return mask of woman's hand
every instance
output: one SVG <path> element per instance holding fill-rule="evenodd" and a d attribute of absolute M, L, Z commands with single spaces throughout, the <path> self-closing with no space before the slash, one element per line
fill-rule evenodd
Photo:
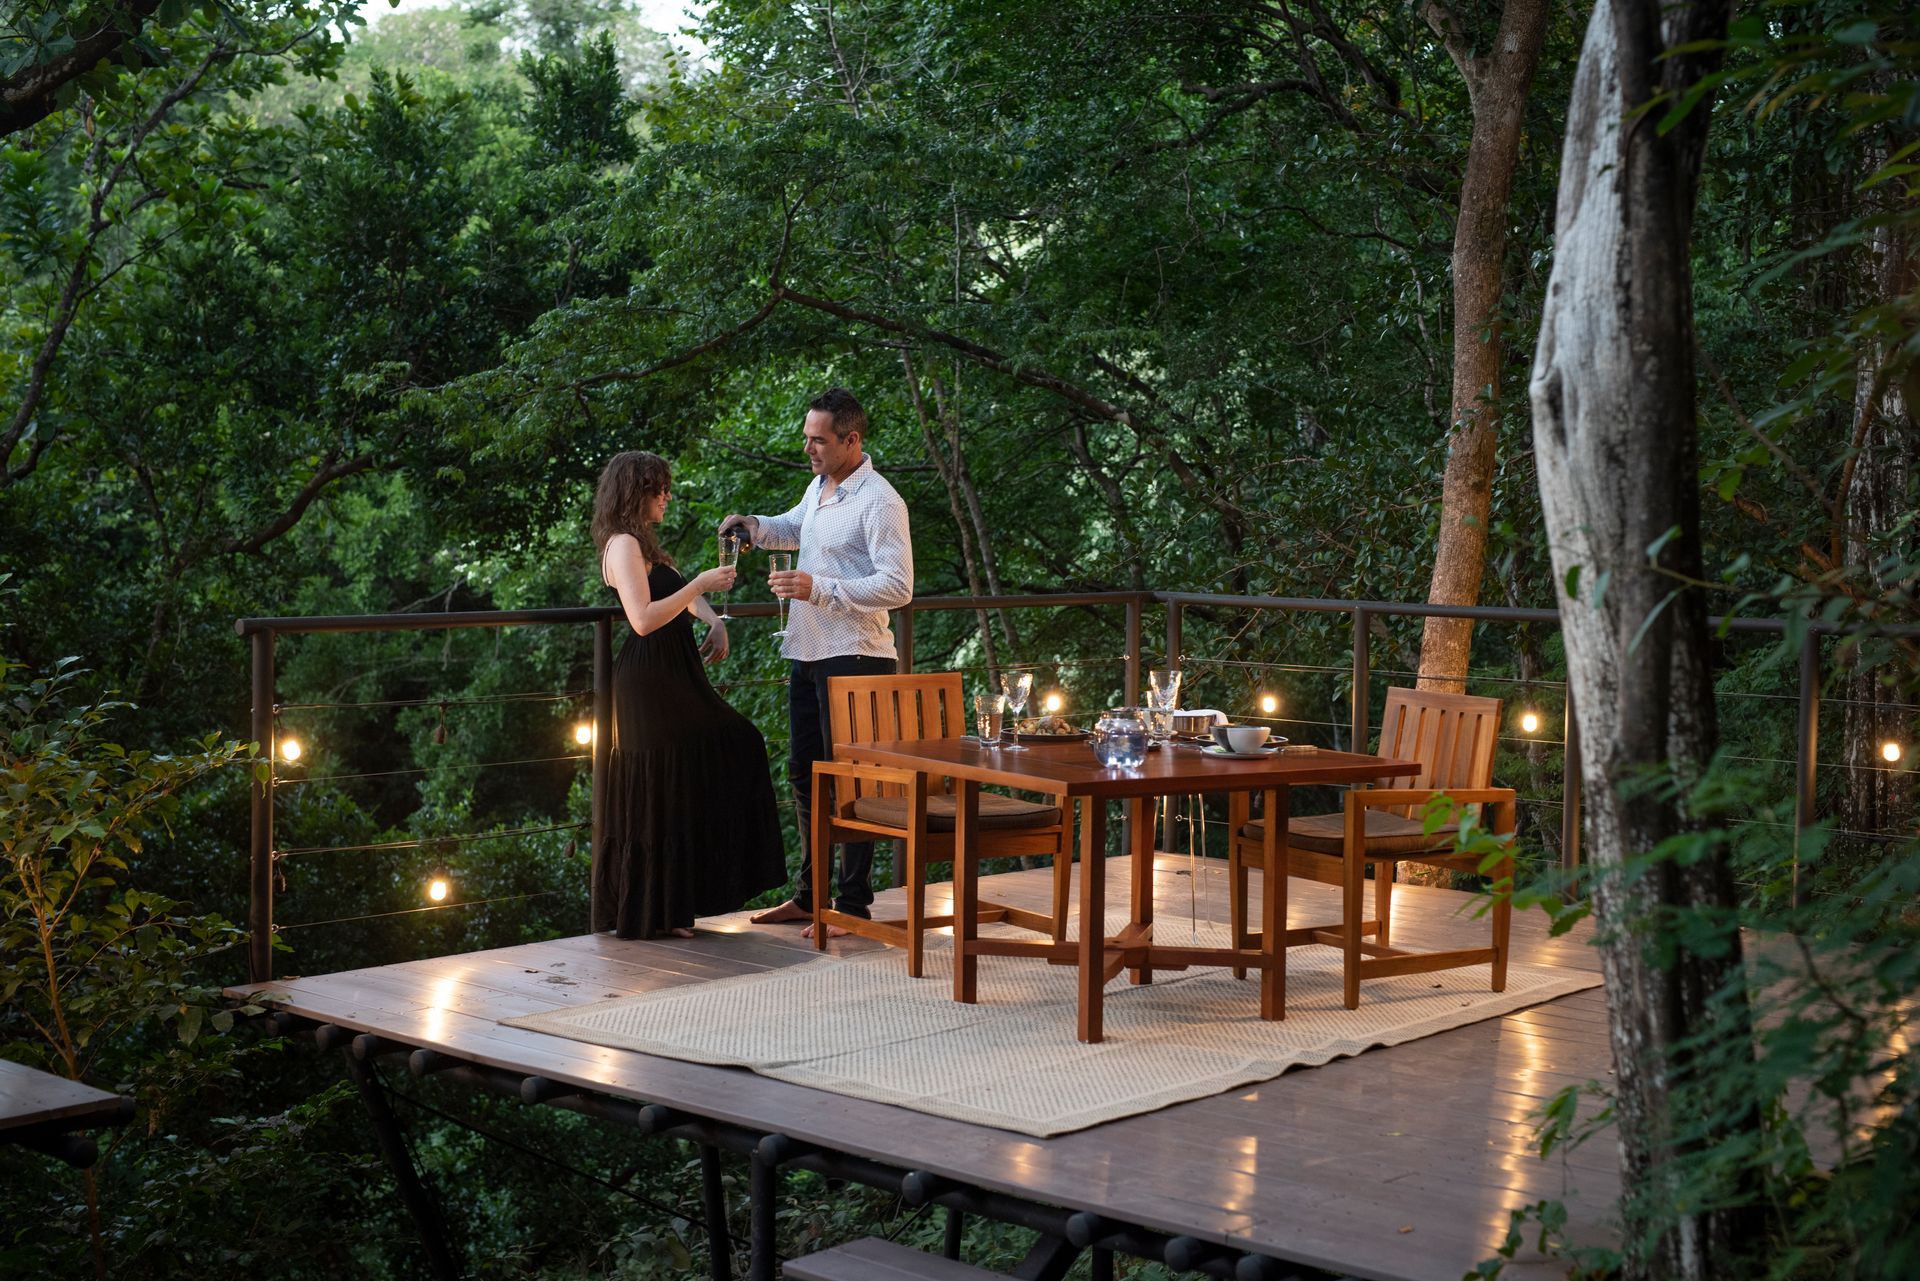
<path fill-rule="evenodd" d="M 737 578 L 737 569 L 733 567 L 716 567 L 703 572 L 696 577 L 693 584 L 698 592 L 703 595 L 727 591 L 732 588 Z"/>
<path fill-rule="evenodd" d="M 730 643 L 727 628 L 723 622 L 713 621 L 700 647 L 700 651 L 703 661 L 710 665 L 724 660 L 730 654 Z"/>

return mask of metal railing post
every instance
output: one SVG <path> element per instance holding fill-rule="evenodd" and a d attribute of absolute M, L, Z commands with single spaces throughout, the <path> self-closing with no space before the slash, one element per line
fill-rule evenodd
<path fill-rule="evenodd" d="M 1138 706 L 1140 702 L 1141 677 L 1141 650 L 1143 642 L 1143 615 L 1144 603 L 1142 594 L 1133 594 L 1128 598 L 1125 609 L 1126 647 L 1125 685 L 1121 702 L 1122 706 Z"/>
<path fill-rule="evenodd" d="M 265 628 L 251 633 L 252 685 L 251 735 L 265 763 L 257 767 L 251 787 L 249 933 L 248 962 L 250 982 L 268 982 L 272 977 L 274 865 L 275 633 Z"/>
<path fill-rule="evenodd" d="M 597 929 L 601 914 L 598 893 L 597 865 L 602 852 L 613 730 L 611 693 L 612 671 L 612 618 L 602 617 L 594 622 L 593 659 L 593 734 L 591 752 L 591 794 L 589 908 L 588 933 Z"/>
<path fill-rule="evenodd" d="M 1579 866 L 1582 825 L 1583 762 L 1573 686 L 1569 683 L 1566 689 L 1563 737 L 1564 745 L 1563 767 L 1564 771 L 1561 842 L 1561 861 L 1563 870 L 1571 872 Z"/>
<path fill-rule="evenodd" d="M 1792 867 L 1791 904 L 1796 908 L 1805 905 L 1800 873 L 1800 838 L 1816 819 L 1816 786 L 1820 690 L 1819 635 L 1810 629 L 1802 643 L 1799 667 L 1799 692 L 1796 768 L 1796 801 L 1794 819 L 1794 850 Z"/>
<path fill-rule="evenodd" d="M 896 631 L 897 671 L 902 674 L 910 674 L 914 667 L 914 604 L 910 601 L 896 612 Z"/>
<path fill-rule="evenodd" d="M 1369 632 L 1371 612 L 1363 608 L 1357 608 L 1352 611 L 1352 695 L 1350 752 L 1364 752 L 1368 739 L 1370 712 L 1370 637 Z"/>

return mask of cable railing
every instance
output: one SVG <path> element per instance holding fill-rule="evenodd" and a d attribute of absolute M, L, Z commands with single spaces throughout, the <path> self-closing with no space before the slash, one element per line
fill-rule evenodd
<path fill-rule="evenodd" d="M 271 978 L 274 933 L 552 897 L 558 890 L 510 894 L 317 920 L 276 923 L 275 895 L 287 862 L 328 853 L 385 853 L 584 830 L 596 850 L 603 830 L 612 735 L 610 688 L 617 606 L 241 619 L 235 624 L 252 653 L 252 738 L 267 749 L 250 794 L 249 969 L 255 982 Z M 1372 689 L 1375 678 L 1419 680 L 1421 672 L 1372 662 L 1373 627 L 1380 618 L 1459 618 L 1496 626 L 1559 625 L 1554 610 L 1207 593 L 1120 591 L 917 599 L 892 615 L 901 671 L 914 670 L 916 617 L 946 613 L 1075 609 L 1120 616 L 1121 652 L 992 665 L 965 660 L 955 669 L 982 674 L 1013 668 L 1060 671 L 1119 666 L 1119 702 L 1139 703 L 1145 654 L 1145 611 L 1165 610 L 1164 661 L 1191 669 L 1331 678 L 1344 687 L 1328 703 L 1346 703 L 1346 716 L 1329 719 L 1235 710 L 1248 719 L 1321 731 L 1362 751 L 1373 740 Z M 285 704 L 277 703 L 276 644 L 280 637 L 326 634 L 520 628 L 591 628 L 591 683 L 586 688 Z M 277 789 L 288 787 L 512 768 L 584 764 L 590 772 L 591 810 L 588 820 L 371 841 L 280 847 L 275 842 Z M 441 738 L 448 708 L 569 703 L 587 705 L 590 717 L 576 730 L 579 753 L 306 776 L 283 771 L 279 717 L 288 713 L 439 710 Z M 1185 653 L 1187 616 L 1195 611 L 1242 616 L 1276 612 L 1345 617 L 1351 660 L 1345 664 L 1280 661 Z M 1815 820 L 1815 782 L 1820 768 L 1905 774 L 1901 769 L 1819 759 L 1820 641 L 1845 630 L 1833 624 L 1804 623 L 1794 692 L 1725 691 L 1725 697 L 1796 703 L 1794 758 L 1742 755 L 1733 759 L 1793 769 L 1795 838 Z M 1549 723 L 1533 711 L 1534 728 L 1499 735 L 1513 750 L 1557 750 L 1563 772 L 1561 796 L 1526 796 L 1530 806 L 1560 810 L 1559 851 L 1564 869 L 1580 865 L 1581 757 L 1572 690 L 1563 679 L 1470 672 L 1468 682 L 1559 696 L 1560 738 L 1543 733 Z M 1729 633 L 1780 637 L 1788 631 L 1783 619 L 1709 620 Z M 732 602 L 728 611 L 736 619 L 774 618 L 773 602 Z M 1920 713 L 1908 704 L 1833 697 L 1839 706 L 1874 706 L 1896 715 Z M 722 690 L 779 686 L 783 677 L 747 677 L 715 683 Z M 1794 894 L 1800 896 L 1796 854 Z M 770 732 L 770 746 L 786 737 Z"/>

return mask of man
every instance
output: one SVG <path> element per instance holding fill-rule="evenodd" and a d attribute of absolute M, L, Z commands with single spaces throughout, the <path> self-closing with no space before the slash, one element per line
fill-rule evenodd
<path fill-rule="evenodd" d="M 789 660 L 790 782 L 795 796 L 802 860 L 793 897 L 751 918 L 757 924 L 812 920 L 811 857 L 831 858 L 831 851 L 809 850 L 813 762 L 831 757 L 828 680 L 834 676 L 884 674 L 896 669 L 896 653 L 887 612 L 910 602 L 914 575 L 907 505 L 862 452 L 868 418 L 855 397 L 843 388 L 831 388 L 811 402 L 803 424 L 805 450 L 815 476 L 800 503 L 781 516 L 727 515 L 719 530 L 743 529 L 753 546 L 766 550 L 798 550 L 796 569 L 768 575 L 771 591 L 792 603 L 782 654 Z M 853 916 L 870 917 L 872 842 L 845 845 L 841 861 L 834 907 Z"/>

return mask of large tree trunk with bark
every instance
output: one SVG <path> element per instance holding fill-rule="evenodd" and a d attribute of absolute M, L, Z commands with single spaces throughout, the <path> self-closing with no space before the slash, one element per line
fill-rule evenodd
<path fill-rule="evenodd" d="M 1453 355 L 1449 455 L 1444 475 L 1440 526 L 1428 599 L 1432 604 L 1476 604 L 1482 583 L 1500 419 L 1500 390 L 1504 349 L 1500 320 L 1509 200 L 1522 137 L 1526 102 L 1544 40 L 1549 10 L 1546 0 L 1506 0 L 1491 49 L 1477 53 L 1458 16 L 1438 0 L 1428 0 L 1421 9 L 1467 83 L 1473 120 L 1469 152 L 1462 180 L 1453 250 Z M 1428 619 L 1424 627 L 1419 684 L 1422 688 L 1461 689 L 1467 672 L 1472 632 L 1470 620 Z"/>
<path fill-rule="evenodd" d="M 1675 102 L 1714 65 L 1711 53 L 1667 54 L 1676 45 L 1721 37 L 1728 21 L 1728 0 L 1599 0 L 1586 36 L 1569 114 L 1557 214 L 1557 246 L 1531 386 L 1537 466 L 1585 762 L 1587 841 L 1610 1016 L 1624 1185 L 1630 1190 L 1627 1275 L 1636 1278 L 1718 1278 L 1737 1274 L 1739 1249 L 1756 1239 L 1747 1212 L 1674 1197 L 1670 1161 L 1717 1142 L 1713 1123 L 1675 1113 L 1691 1069 L 1686 1039 L 1709 1034 L 1737 1047 L 1751 1034 L 1744 1001 L 1715 1004 L 1714 994 L 1740 977 L 1740 946 L 1707 954 L 1657 928 L 1673 912 L 1727 913 L 1736 901 L 1730 868 L 1717 852 L 1690 863 L 1647 858 L 1662 842 L 1693 827 L 1683 789 L 1706 763 L 1716 740 L 1700 541 L 1689 239 L 1709 114 L 1704 101 L 1663 134 L 1657 94 Z M 1635 788 L 1648 775 L 1671 777 L 1680 789 Z M 1751 1119 L 1721 1117 L 1729 1133 Z M 1666 942 L 1670 954 L 1656 961 L 1654 942 Z"/>

